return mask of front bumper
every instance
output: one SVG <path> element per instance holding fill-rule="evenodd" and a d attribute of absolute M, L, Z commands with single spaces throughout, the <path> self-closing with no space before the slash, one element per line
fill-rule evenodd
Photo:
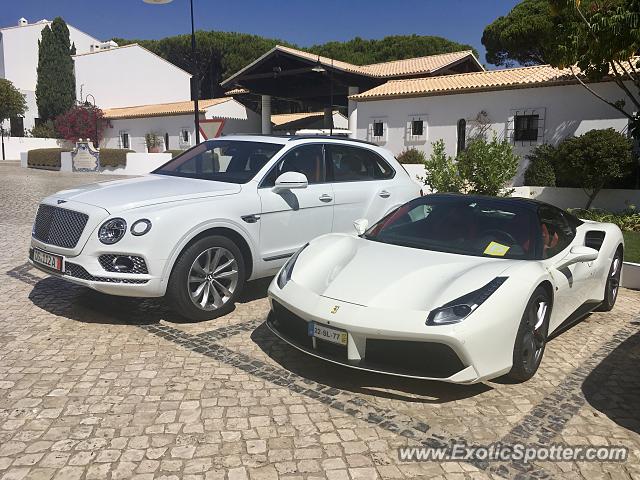
<path fill-rule="evenodd" d="M 65 257 L 64 272 L 59 272 L 48 268 L 33 261 L 33 251 L 34 247 L 44 251 L 59 255 L 56 251 L 56 247 L 51 247 L 32 238 L 32 244 L 29 250 L 29 263 L 34 267 L 46 273 L 73 283 L 87 287 L 106 294 L 135 297 L 157 297 L 163 295 L 161 282 L 161 278 L 148 274 L 128 274 L 106 271 L 99 261 L 99 256 L 81 255 L 70 257 Z"/>
<path fill-rule="evenodd" d="M 484 304 L 475 312 L 476 318 L 469 318 L 459 324 L 443 326 L 425 326 L 426 312 L 385 310 L 357 305 L 317 295 L 290 281 L 282 290 L 273 282 L 269 290 L 271 309 L 267 322 L 269 329 L 283 340 L 303 352 L 321 359 L 352 368 L 397 376 L 464 384 L 471 384 L 500 376 L 511 369 L 515 330 L 519 322 L 509 322 L 509 316 L 494 315 L 489 316 Z M 349 335 L 346 347 L 319 340 L 308 336 L 307 328 L 310 321 L 346 331 Z"/>

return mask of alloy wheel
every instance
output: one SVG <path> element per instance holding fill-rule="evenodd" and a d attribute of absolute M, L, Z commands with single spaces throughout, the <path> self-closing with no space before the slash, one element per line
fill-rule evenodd
<path fill-rule="evenodd" d="M 607 292 L 610 303 L 614 303 L 617 297 L 618 292 L 620 283 L 622 261 L 618 253 L 614 258 L 607 283 Z"/>
<path fill-rule="evenodd" d="M 188 273 L 187 285 L 189 296 L 194 304 L 200 309 L 210 311 L 222 307 L 233 295 L 239 280 L 237 261 L 233 254 L 224 247 L 213 247 L 204 251 L 196 257 Z"/>
<path fill-rule="evenodd" d="M 531 372 L 536 369 L 541 359 L 543 353 L 547 335 L 546 320 L 548 308 L 548 303 L 545 298 L 539 297 L 536 301 L 532 302 L 527 315 L 526 331 L 523 337 L 523 346 L 522 350 L 523 360 L 523 366 L 527 372 Z"/>

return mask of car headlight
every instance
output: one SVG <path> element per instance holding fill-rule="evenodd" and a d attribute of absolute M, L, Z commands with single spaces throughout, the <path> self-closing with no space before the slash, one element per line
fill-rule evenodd
<path fill-rule="evenodd" d="M 505 282 L 508 277 L 497 277 L 481 288 L 463 296 L 431 311 L 428 316 L 425 324 L 429 326 L 445 325 L 458 323 L 465 319 L 495 292 L 501 284 Z"/>
<path fill-rule="evenodd" d="M 125 234 L 127 230 L 127 224 L 125 220 L 121 218 L 114 218 L 109 220 L 108 220 L 101 225 L 98 232 L 98 237 L 101 243 L 110 245 L 117 243 Z"/>
<path fill-rule="evenodd" d="M 307 243 L 291 256 L 282 268 L 277 278 L 277 286 L 281 289 L 288 283 L 291 278 L 292 272 L 296 262 L 298 258 L 301 253 L 309 244 Z"/>

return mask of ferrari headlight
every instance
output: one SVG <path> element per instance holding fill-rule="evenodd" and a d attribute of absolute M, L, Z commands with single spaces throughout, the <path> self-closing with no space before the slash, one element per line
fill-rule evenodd
<path fill-rule="evenodd" d="M 292 255 L 282 268 L 277 278 L 277 286 L 281 289 L 288 283 L 291 278 L 292 272 L 296 262 L 300 254 L 309 244 L 308 243 L 303 246 L 296 252 Z"/>
<path fill-rule="evenodd" d="M 430 326 L 445 325 L 458 323 L 466 318 L 495 292 L 498 288 L 508 277 L 497 277 L 481 288 L 463 296 L 431 311 L 427 318 L 426 325 Z"/>
<path fill-rule="evenodd" d="M 125 220 L 121 218 L 114 218 L 109 220 L 108 220 L 101 225 L 98 232 L 98 237 L 101 243 L 110 245 L 117 243 L 125 234 L 127 230 L 127 224 Z"/>

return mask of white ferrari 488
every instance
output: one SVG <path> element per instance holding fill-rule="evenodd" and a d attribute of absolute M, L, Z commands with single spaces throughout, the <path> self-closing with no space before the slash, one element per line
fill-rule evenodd
<path fill-rule="evenodd" d="M 616 301 L 623 259 L 623 237 L 617 225 L 583 221 L 551 205 L 527 199 L 437 194 L 418 198 L 403 205 L 368 229 L 365 221 L 355 223 L 359 235 L 331 234 L 316 238 L 292 256 L 272 282 L 269 293 L 272 308 L 266 324 L 280 339 L 313 356 L 349 367 L 402 376 L 473 384 L 505 374 L 520 382 L 532 377 L 540 364 L 549 335 L 566 321 L 577 319 L 594 309 L 610 310 Z"/>

